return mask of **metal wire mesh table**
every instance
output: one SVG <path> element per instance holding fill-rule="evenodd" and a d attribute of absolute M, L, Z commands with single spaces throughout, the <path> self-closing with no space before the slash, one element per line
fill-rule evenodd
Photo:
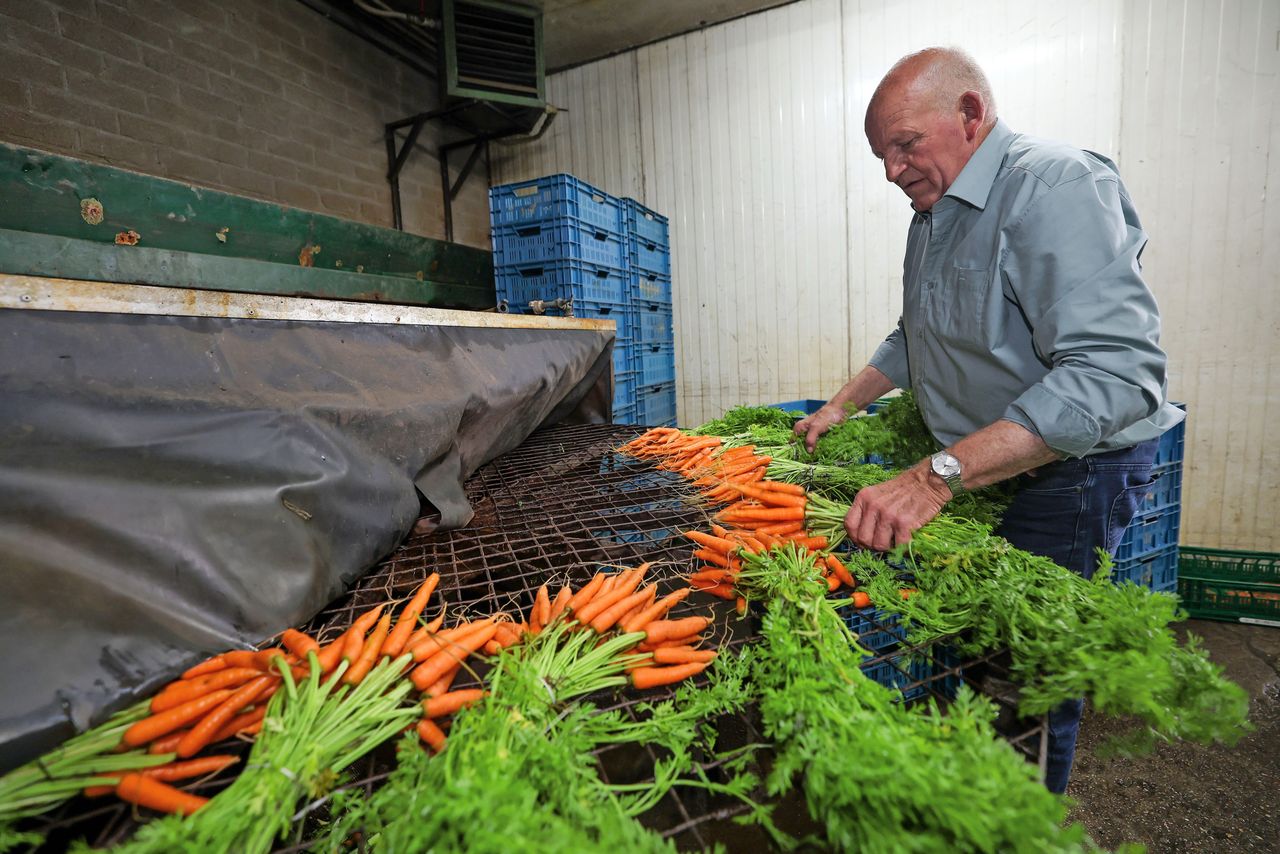
<path fill-rule="evenodd" d="M 466 493 L 476 515 L 464 529 L 410 535 L 397 550 L 303 628 L 324 642 L 344 630 L 358 613 L 378 603 L 406 597 L 434 570 L 442 575 L 435 601 L 443 600 L 455 619 L 465 613 L 526 612 L 542 583 L 581 585 L 602 567 L 633 567 L 651 561 L 649 580 L 656 581 L 661 595 L 683 584 L 694 563 L 682 530 L 709 528 L 710 518 L 683 477 L 613 451 L 645 429 L 624 424 L 549 428 L 532 436 L 518 448 L 486 465 L 466 482 Z M 1013 713 L 1014 699 L 993 688 L 1008 674 L 995 654 L 964 662 L 937 654 L 944 646 L 936 643 L 882 650 L 864 666 L 892 665 L 902 673 L 897 682 L 911 703 L 933 698 L 944 704 L 962 678 L 985 690 L 1002 708 L 1002 733 L 1015 748 L 1043 767 L 1046 733 L 1042 721 L 1023 721 Z M 678 786 L 640 820 L 684 849 L 704 848 L 718 841 L 737 851 L 768 847 L 763 832 L 730 821 L 747 809 L 739 801 Z M 126 805 L 76 798 L 36 827 L 49 833 L 46 849 L 57 850 L 78 838 L 97 846 L 123 842 L 137 826 L 137 817 Z M 739 618 L 728 603 L 697 593 L 680 604 L 672 616 L 714 613 L 717 646 L 729 650 L 758 638 L 755 618 Z M 620 745 L 602 749 L 597 756 L 602 777 L 610 782 L 633 783 L 651 779 L 657 757 L 651 748 Z M 763 741 L 752 710 L 716 720 L 721 751 Z M 350 786 L 372 791 L 394 767 L 394 755 L 390 747 L 374 752 L 350 771 Z M 674 689 L 624 693 L 594 699 L 601 707 L 635 715 L 637 703 L 664 700 Z M 807 831 L 805 810 L 798 800 L 794 808 L 775 811 L 785 829 Z M 297 822 L 297 836 L 276 850 L 283 852 L 307 849 L 310 819 Z M 194 789 L 205 796 L 216 793 L 234 778 L 234 767 Z M 704 756 L 700 766 L 709 780 L 726 782 L 726 771 L 714 757 Z M 923 659 L 935 662 L 926 672 L 908 664 Z M 247 753 L 248 745 L 237 741 L 229 747 Z M 872 625 L 872 631 L 892 631 L 890 626 Z"/>

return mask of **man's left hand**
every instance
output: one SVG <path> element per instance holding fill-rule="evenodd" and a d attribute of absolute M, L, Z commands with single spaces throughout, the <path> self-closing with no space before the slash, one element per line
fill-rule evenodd
<path fill-rule="evenodd" d="M 857 545 L 879 551 L 886 551 L 895 546 L 908 542 L 914 532 L 936 517 L 951 495 L 945 483 L 928 469 L 927 462 L 923 465 L 918 465 L 891 480 L 860 490 L 845 519 L 845 527 L 850 537 Z"/>

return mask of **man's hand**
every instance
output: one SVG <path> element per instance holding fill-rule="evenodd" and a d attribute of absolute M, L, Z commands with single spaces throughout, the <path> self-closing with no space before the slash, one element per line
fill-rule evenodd
<path fill-rule="evenodd" d="M 797 436 L 803 437 L 805 447 L 811 454 L 814 450 L 818 439 L 833 426 L 846 420 L 847 415 L 842 406 L 827 403 L 816 412 L 796 422 L 794 429 Z"/>
<path fill-rule="evenodd" d="M 890 480 L 860 490 L 845 519 L 845 527 L 850 537 L 857 545 L 877 551 L 885 551 L 909 541 L 913 533 L 933 519 L 951 497 L 950 491 L 942 480 L 928 469 L 926 461 Z"/>

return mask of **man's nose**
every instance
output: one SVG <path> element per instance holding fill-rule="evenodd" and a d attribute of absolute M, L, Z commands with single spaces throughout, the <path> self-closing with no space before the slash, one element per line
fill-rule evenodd
<path fill-rule="evenodd" d="M 900 158 L 894 157 L 886 157 L 884 160 L 884 165 L 887 181 L 896 183 L 897 179 L 906 168 L 906 164 Z"/>

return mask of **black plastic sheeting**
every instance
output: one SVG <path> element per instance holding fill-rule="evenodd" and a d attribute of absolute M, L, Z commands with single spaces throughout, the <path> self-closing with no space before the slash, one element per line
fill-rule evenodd
<path fill-rule="evenodd" d="M 0 646 L 0 772 L 15 767 L 136 700 L 208 653 L 255 644 L 312 616 L 397 545 L 420 517 L 423 497 L 438 513 L 440 527 L 458 527 L 471 519 L 461 482 L 483 463 L 516 446 L 542 424 L 606 422 L 611 398 L 612 332 L 376 325 L 0 310 Z"/>

